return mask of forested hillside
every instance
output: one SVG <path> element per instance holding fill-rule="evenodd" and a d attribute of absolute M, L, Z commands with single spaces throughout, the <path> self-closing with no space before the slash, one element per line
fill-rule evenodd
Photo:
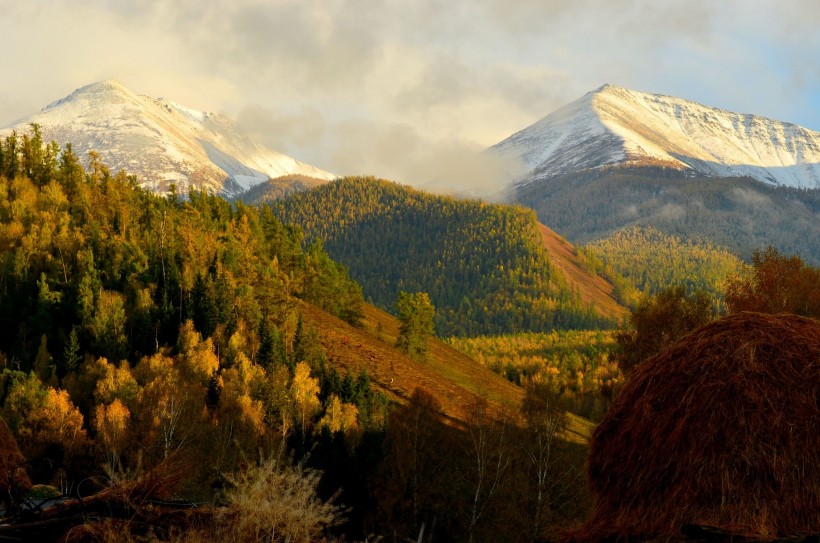
<path fill-rule="evenodd" d="M 45 335 L 49 352 L 63 353 L 73 329 L 82 352 L 88 351 L 117 361 L 132 352 L 138 356 L 156 352 L 159 345 L 176 345 L 180 325 L 191 319 L 198 331 L 226 342 L 237 331 L 249 339 L 270 326 L 293 330 L 295 297 L 304 298 L 337 315 L 355 322 L 362 302 L 359 287 L 317 245 L 302 251 L 298 232 L 282 224 L 268 210 L 232 205 L 220 198 L 192 192 L 187 200 L 161 198 L 140 189 L 123 173 L 112 175 L 92 154 L 87 174 L 70 148 L 59 155 L 56 145 L 44 145 L 36 134 L 7 138 L 0 153 L 0 166 L 4 181 L 0 187 L 0 327 L 9 332 L 0 337 L 0 350 L 27 369 Z"/>
<path fill-rule="evenodd" d="M 232 200 L 250 203 L 269 201 L 281 198 L 292 193 L 311 189 L 323 183 L 325 181 L 303 175 L 293 174 L 271 179 L 253 186 Z"/>
<path fill-rule="evenodd" d="M 489 336 L 470 338 L 448 338 L 448 343 L 458 350 L 513 382 L 519 384 L 536 383 L 551 394 L 555 401 L 570 411 L 592 420 L 600 420 L 608 407 L 616 386 L 622 383 L 623 377 L 612 355 L 615 345 L 615 334 L 611 331 L 582 331 L 570 330 L 544 333 L 529 333 L 501 336 Z"/>
<path fill-rule="evenodd" d="M 0 328 L 0 413 L 29 463 L 28 470 L 35 482 L 60 481 L 69 487 L 89 475 L 103 475 L 111 483 L 142 472 L 183 451 L 196 467 L 186 483 L 200 493 L 205 480 L 272 443 L 270 437 L 306 436 L 313 427 L 366 429 L 383 424 L 386 406 L 372 391 L 366 375 L 341 375 L 327 363 L 313 332 L 301 323 L 300 298 L 354 324 L 362 317 L 361 289 L 316 245 L 303 252 L 298 232 L 281 224 L 269 211 L 232 205 L 220 198 L 192 192 L 187 200 L 160 197 L 142 190 L 124 173 L 112 175 L 92 152 L 86 171 L 68 146 L 63 152 L 56 144 L 43 144 L 35 127 L 32 134 L 8 136 L 0 145 Z"/>
<path fill-rule="evenodd" d="M 727 249 L 744 259 L 749 259 L 754 250 L 770 245 L 785 253 L 798 253 L 810 264 L 820 264 L 820 190 L 813 190 L 773 187 L 748 178 L 692 177 L 675 169 L 614 167 L 531 181 L 518 188 L 512 198 L 516 202 L 535 209 L 540 220 L 576 244 L 585 243 L 607 237 L 625 226 L 653 226 L 666 234 L 688 239 L 702 239 Z"/>
<path fill-rule="evenodd" d="M 497 533 L 525 526 L 512 540 L 528 541 L 582 517 L 588 504 L 579 479 L 590 422 L 555 409 L 537 390 L 523 391 L 440 342 L 431 340 L 426 361 L 415 360 L 397 351 L 399 321 L 362 302 L 361 290 L 317 243 L 303 249 L 299 230 L 283 225 L 268 208 L 257 209 L 199 193 L 165 198 L 141 190 L 126 173 L 112 174 L 93 152 L 85 169 L 71 149 L 43 143 L 36 129 L 30 134 L 11 136 L 0 144 L 0 338 L 0 437 L 4 475 L 0 480 L 0 538 L 19 540 L 62 540 L 69 529 L 80 539 L 116 541 L 147 538 L 169 541 L 247 541 L 271 529 L 294 541 L 330 533 L 357 541 L 376 534 L 409 538 L 423 530 L 441 540 L 495 541 Z M 24 509 L 42 491 L 62 497 L 58 508 Z M 552 455 L 539 464 L 529 460 L 547 442 Z M 473 437 L 482 435 L 488 446 L 476 454 Z M 475 466 L 488 458 L 494 469 L 477 472 Z M 199 504 L 194 510 L 180 507 L 185 501 Z M 550 472 L 549 487 L 540 474 Z"/>
<path fill-rule="evenodd" d="M 727 278 L 744 271 L 747 266 L 734 254 L 709 242 L 668 235 L 655 228 L 634 226 L 620 230 L 612 235 L 584 246 L 579 251 L 587 266 L 596 273 L 603 275 L 615 285 L 615 295 L 622 303 L 634 307 L 641 293 L 651 295 L 671 286 L 683 286 L 688 294 L 698 290 L 703 290 L 720 300 L 725 292 Z"/>
<path fill-rule="evenodd" d="M 428 194 L 395 183 L 369 178 L 344 178 L 307 192 L 295 194 L 271 204 L 274 213 L 284 222 L 302 226 L 308 241 L 320 240 L 328 254 L 348 267 L 351 276 L 361 284 L 366 297 L 382 308 L 392 311 L 399 291 L 427 291 L 437 310 L 436 329 L 439 335 L 468 335 L 563 328 L 593 328 L 612 325 L 615 320 L 600 316 L 593 306 L 585 304 L 552 263 L 541 239 L 534 213 L 526 209 Z"/>

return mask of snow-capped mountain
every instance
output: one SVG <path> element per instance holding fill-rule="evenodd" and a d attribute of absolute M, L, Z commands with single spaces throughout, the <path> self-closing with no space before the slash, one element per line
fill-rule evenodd
<path fill-rule="evenodd" d="M 767 184 L 803 188 L 820 188 L 820 133 L 795 125 L 753 115 L 734 113 L 674 97 L 642 93 L 611 85 L 604 85 L 490 148 L 505 156 L 520 159 L 529 173 L 520 180 L 523 185 L 533 180 L 613 165 L 651 165 L 672 167 L 711 177 L 750 177 Z"/>
<path fill-rule="evenodd" d="M 72 144 L 73 151 L 84 159 L 89 151 L 96 150 L 113 172 L 123 169 L 136 175 L 142 186 L 161 192 L 167 191 L 171 182 L 175 183 L 182 194 L 193 186 L 230 196 L 239 194 L 251 187 L 272 178 L 296 174 L 316 179 L 317 183 L 335 178 L 333 174 L 268 149 L 242 134 L 235 122 L 225 116 L 190 109 L 164 98 L 156 99 L 135 94 L 115 80 L 106 80 L 80 88 L 68 96 L 49 105 L 41 111 L 17 122 L 1 131 L 2 135 L 14 129 L 20 132 L 28 130 L 31 123 L 40 124 L 44 140 Z"/>

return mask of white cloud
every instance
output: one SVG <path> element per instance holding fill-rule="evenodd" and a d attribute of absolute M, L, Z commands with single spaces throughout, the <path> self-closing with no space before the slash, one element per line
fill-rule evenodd
<path fill-rule="evenodd" d="M 732 194 L 736 200 L 743 204 L 754 207 L 764 207 L 771 204 L 770 198 L 764 194 L 750 189 L 746 189 L 739 187 L 733 189 Z"/>
<path fill-rule="evenodd" d="M 138 93 L 167 97 L 192 107 L 230 113 L 276 148 L 332 171 L 369 173 L 419 183 L 443 174 L 429 170 L 436 165 L 456 164 L 467 172 L 475 151 L 490 145 L 607 81 L 644 91 L 676 95 L 725 108 L 757 113 L 820 129 L 820 68 L 820 33 L 816 32 L 819 4 L 811 0 L 732 0 L 725 2 L 698 0 L 595 2 L 588 0 L 385 0 L 210 0 L 30 0 L 23 2 L 0 1 L 0 34 L 14 53 L 0 56 L 4 84 L 0 90 L 0 124 L 7 124 L 92 81 L 115 77 Z"/>

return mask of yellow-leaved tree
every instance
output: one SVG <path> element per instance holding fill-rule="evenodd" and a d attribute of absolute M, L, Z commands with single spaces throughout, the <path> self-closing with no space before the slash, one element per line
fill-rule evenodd
<path fill-rule="evenodd" d="M 65 390 L 49 387 L 40 405 L 28 413 L 24 423 L 25 429 L 22 433 L 28 436 L 28 441 L 32 451 L 32 458 L 43 454 L 51 447 L 57 447 L 62 451 L 64 461 L 68 461 L 80 452 L 87 441 L 86 432 L 83 426 L 84 419 L 78 408 L 71 401 L 68 394 Z"/>
<path fill-rule="evenodd" d="M 329 399 L 325 414 L 320 420 L 317 426 L 317 431 L 326 428 L 332 433 L 341 432 L 346 433 L 358 431 L 358 408 L 352 404 L 342 402 L 337 394 L 332 394 Z"/>
<path fill-rule="evenodd" d="M 196 331 L 191 320 L 187 320 L 180 328 L 178 343 L 180 352 L 180 367 L 185 377 L 197 382 L 202 386 L 206 386 L 214 373 L 219 369 L 219 361 L 214 350 L 213 340 L 209 338 L 203 342 L 200 334 Z"/>
<path fill-rule="evenodd" d="M 130 411 L 119 399 L 115 399 L 110 405 L 100 404 L 95 407 L 93 425 L 97 434 L 96 443 L 98 449 L 104 457 L 104 468 L 109 478 L 113 482 L 119 479 L 122 471 L 121 456 L 127 445 L 130 422 Z"/>
<path fill-rule="evenodd" d="M 158 353 L 150 357 L 143 358 L 134 369 L 135 378 L 142 385 L 138 399 L 143 443 L 160 451 L 161 459 L 165 459 L 171 454 L 192 441 L 196 436 L 204 416 L 204 387 L 184 379 L 173 358 Z"/>
<path fill-rule="evenodd" d="M 305 440 L 307 432 L 313 418 L 317 413 L 321 405 L 318 396 L 320 390 L 319 386 L 318 379 L 311 377 L 309 365 L 304 362 L 300 362 L 296 365 L 290 389 L 290 393 L 293 404 L 295 416 L 296 420 L 300 427 L 303 441 Z"/>
<path fill-rule="evenodd" d="M 259 439 L 265 434 L 265 412 L 262 394 L 266 381 L 264 370 L 250 361 L 243 353 L 238 352 L 231 367 L 223 371 L 220 377 L 221 391 L 218 408 L 214 420 L 217 458 L 215 464 L 218 471 L 224 465 L 229 465 L 243 456 L 253 455 L 259 445 Z"/>

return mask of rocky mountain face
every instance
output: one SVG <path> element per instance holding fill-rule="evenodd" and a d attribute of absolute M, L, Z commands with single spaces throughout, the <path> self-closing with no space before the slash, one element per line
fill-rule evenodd
<path fill-rule="evenodd" d="M 90 150 L 97 151 L 104 162 L 114 171 L 123 169 L 136 175 L 141 185 L 157 192 L 167 192 L 172 182 L 182 194 L 191 186 L 229 196 L 236 196 L 269 179 L 291 175 L 303 176 L 319 183 L 335 178 L 333 174 L 271 150 L 245 136 L 233 120 L 223 115 L 194 110 L 164 98 L 156 99 L 135 94 L 114 79 L 88 85 L 49 105 L 42 110 L 0 131 L 2 136 L 13 130 L 24 133 L 32 122 L 40 125 L 44 139 L 62 144 L 71 143 L 74 152 L 84 158 Z"/>

